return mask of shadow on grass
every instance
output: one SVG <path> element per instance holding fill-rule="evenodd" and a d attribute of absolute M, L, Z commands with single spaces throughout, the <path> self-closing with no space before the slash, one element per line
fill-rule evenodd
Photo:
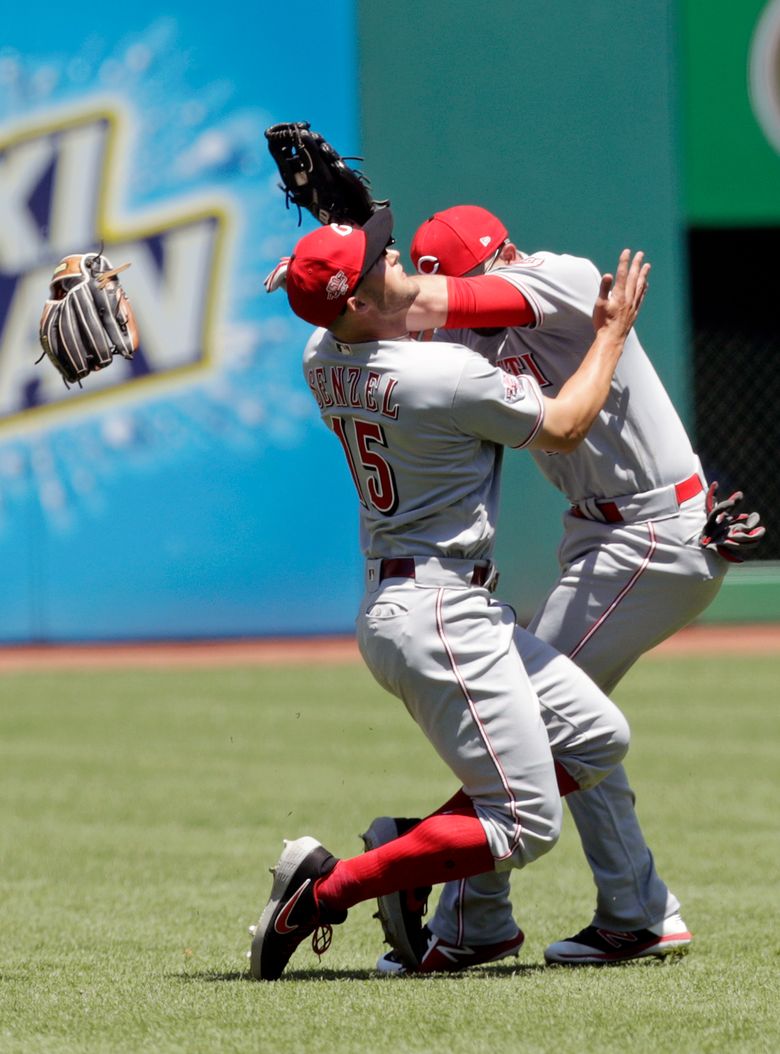
<path fill-rule="evenodd" d="M 339 969 L 289 970 L 280 978 L 281 982 L 320 982 L 346 980 L 391 983 L 423 983 L 445 979 L 452 981 L 481 978 L 488 980 L 500 977 L 523 976 L 545 971 L 547 967 L 541 964 L 513 965 L 506 964 L 481 968 L 475 967 L 463 972 L 384 977 L 374 969 L 361 969 L 347 970 Z M 225 983 L 246 982 L 257 983 L 248 971 L 215 972 L 211 971 L 188 971 L 166 975 L 171 979 L 183 982 Z"/>
<path fill-rule="evenodd" d="M 279 981 L 292 982 L 320 983 L 330 981 L 370 981 L 386 983 L 425 983 L 446 980 L 453 982 L 463 979 L 474 979 L 481 978 L 487 980 L 516 976 L 520 977 L 551 971 L 562 976 L 568 973 L 575 975 L 588 970 L 614 970 L 656 967 L 668 967 L 685 960 L 685 954 L 669 954 L 664 957 L 647 957 L 613 962 L 582 964 L 574 968 L 565 964 L 546 964 L 542 963 L 520 964 L 487 964 L 483 967 L 474 967 L 461 972 L 383 976 L 373 969 L 347 969 L 287 970 Z M 221 972 L 202 970 L 167 974 L 169 978 L 183 982 L 225 983 L 246 982 L 257 983 L 248 971 Z"/>

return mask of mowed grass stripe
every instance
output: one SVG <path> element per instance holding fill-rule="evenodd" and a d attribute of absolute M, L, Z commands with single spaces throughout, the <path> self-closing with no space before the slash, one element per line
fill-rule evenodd
<path fill-rule="evenodd" d="M 3 905 L 0 962 L 0 1052 L 185 1051 L 364 1052 L 599 1051 L 774 1052 L 780 1048 L 780 942 L 776 930 L 780 865 L 777 816 L 780 660 L 754 657 L 641 662 L 615 693 L 632 725 L 634 738 L 628 764 L 641 819 L 661 872 L 683 901 L 685 918 L 696 934 L 694 950 L 681 962 L 571 971 L 543 968 L 543 946 L 582 927 L 593 912 L 593 886 L 571 822 L 553 853 L 513 879 L 515 912 L 528 937 L 520 958 L 455 977 L 380 980 L 371 969 L 382 946 L 370 903 L 356 907 L 321 961 L 302 946 L 283 981 L 264 986 L 246 979 L 247 928 L 264 904 L 282 838 L 312 833 L 340 856 L 361 851 L 359 834 L 376 814 L 415 815 L 434 807 L 454 790 L 452 779 L 398 702 L 378 688 L 364 669 L 354 665 L 5 674 L 0 680 L 0 893 Z"/>

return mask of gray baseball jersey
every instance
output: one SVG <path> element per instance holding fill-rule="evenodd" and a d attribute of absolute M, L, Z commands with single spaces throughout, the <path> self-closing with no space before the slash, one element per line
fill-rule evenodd
<path fill-rule="evenodd" d="M 366 558 L 366 590 L 357 619 L 357 639 L 364 659 L 378 682 L 401 699 L 473 801 L 499 868 L 522 867 L 549 849 L 557 839 L 562 815 L 554 765 L 558 761 L 581 787 L 592 787 L 620 762 L 628 743 L 628 729 L 620 712 L 575 664 L 517 625 L 511 608 L 494 600 L 486 587 L 495 531 L 502 444 L 519 447 L 529 442 L 543 419 L 543 404 L 534 378 L 511 376 L 468 349 L 454 344 L 425 345 L 406 339 L 344 345 L 321 329 L 309 341 L 304 356 L 304 374 L 325 422 L 341 442 L 360 502 L 361 542 Z"/>
<path fill-rule="evenodd" d="M 562 573 L 530 623 L 530 630 L 581 666 L 604 691 L 610 691 L 640 655 L 696 617 L 715 598 L 727 566 L 722 559 L 696 544 L 703 524 L 706 481 L 681 421 L 636 335 L 629 335 L 607 401 L 582 444 L 569 455 L 531 451 L 543 473 L 576 507 L 564 516 L 564 538 L 559 551 Z M 435 334 L 438 341 L 460 340 L 516 376 L 533 376 L 544 394 L 553 398 L 578 365 L 593 339 L 591 314 L 599 284 L 599 273 L 590 261 L 541 251 L 494 273 L 517 286 L 534 309 L 536 325 L 482 336 L 470 330 Z M 634 796 L 621 765 L 595 788 L 567 798 L 599 891 L 594 924 L 618 930 L 641 929 L 677 911 L 680 904 L 658 876 L 634 810 Z M 493 875 L 445 886 L 431 929 L 446 941 L 488 943 L 508 938 L 516 931 L 504 876 Z"/>
<path fill-rule="evenodd" d="M 573 504 L 591 498 L 643 493 L 685 479 L 698 470 L 698 463 L 681 420 L 634 331 L 629 336 L 616 369 L 607 402 L 579 447 L 567 456 L 533 449 L 531 453 L 543 473 Z M 541 251 L 513 265 L 490 272 L 517 286 L 532 307 L 537 321 L 533 327 L 508 329 L 492 336 L 481 336 L 472 330 L 437 333 L 435 339 L 466 344 L 514 375 L 534 377 L 546 397 L 555 397 L 566 380 L 575 372 L 594 338 L 592 313 L 600 282 L 599 272 L 589 260 Z"/>
<path fill-rule="evenodd" d="M 532 376 L 513 377 L 456 343 L 421 346 L 409 340 L 389 340 L 353 345 L 340 344 L 326 330 L 318 330 L 309 342 L 304 355 L 304 374 L 322 415 L 343 446 L 360 501 L 361 546 L 366 557 L 419 555 L 484 559 L 492 555 L 498 502 L 500 445 L 523 447 L 537 432 L 543 417 L 540 390 Z"/>

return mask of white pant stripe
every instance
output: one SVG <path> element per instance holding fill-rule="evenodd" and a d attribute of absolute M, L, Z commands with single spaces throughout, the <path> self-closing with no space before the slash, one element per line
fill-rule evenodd
<path fill-rule="evenodd" d="M 437 589 L 436 612 L 437 632 L 447 654 L 451 668 L 459 685 L 474 722 L 478 729 L 487 751 L 493 762 L 507 796 L 514 824 L 514 832 L 510 845 L 509 851 L 497 859 L 502 860 L 511 857 L 521 842 L 521 825 L 518 819 L 518 805 L 505 773 L 477 711 L 447 638 L 442 610 L 445 589 Z"/>

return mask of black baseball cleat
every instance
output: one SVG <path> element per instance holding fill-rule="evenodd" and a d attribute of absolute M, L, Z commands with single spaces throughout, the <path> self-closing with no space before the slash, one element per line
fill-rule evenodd
<path fill-rule="evenodd" d="M 693 938 L 680 914 L 674 914 L 649 928 L 627 931 L 618 931 L 590 925 L 572 937 L 552 944 L 545 949 L 544 956 L 547 963 L 553 965 L 588 965 L 624 962 L 647 957 L 662 958 L 670 954 L 681 955 L 687 953 Z"/>
<path fill-rule="evenodd" d="M 431 885 L 396 892 L 378 897 L 378 911 L 375 916 L 381 923 L 385 939 L 394 951 L 390 953 L 400 965 L 410 971 L 416 970 L 426 950 L 427 940 L 423 930 L 423 919 L 427 912 L 427 902 L 432 890 Z M 420 819 L 406 818 L 377 817 L 362 836 L 366 850 L 373 850 L 401 836 L 420 823 Z"/>
<path fill-rule="evenodd" d="M 335 911 L 318 906 L 313 889 L 317 880 L 331 872 L 338 861 L 314 838 L 306 836 L 292 841 L 285 841 L 285 847 L 272 873 L 274 877 L 270 898 L 256 926 L 249 929 L 253 939 L 249 955 L 251 976 L 259 980 L 275 980 L 279 978 L 297 947 L 308 937 L 312 935 L 312 948 L 320 956 L 331 945 L 332 925 L 342 923 L 347 917 L 347 910 Z"/>

